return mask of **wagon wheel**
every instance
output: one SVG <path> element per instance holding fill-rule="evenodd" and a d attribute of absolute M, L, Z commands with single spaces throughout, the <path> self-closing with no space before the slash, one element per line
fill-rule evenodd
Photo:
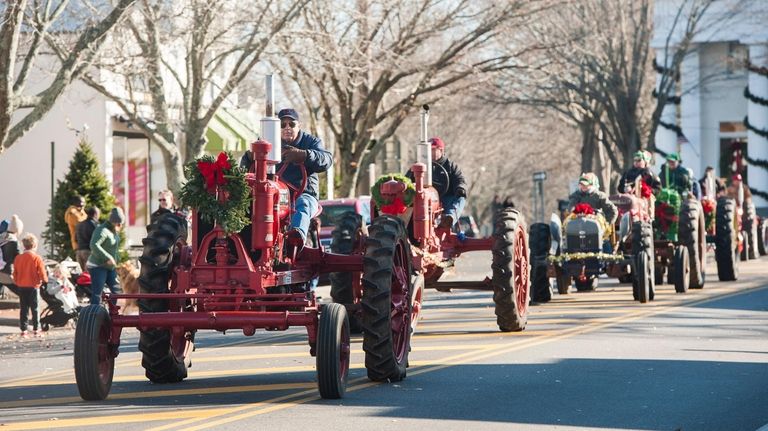
<path fill-rule="evenodd" d="M 362 226 L 363 222 L 362 216 L 353 211 L 347 211 L 338 217 L 336 226 L 332 232 L 331 252 L 338 254 L 350 254 L 354 252 L 359 230 Z M 343 304 L 354 304 L 356 301 L 353 286 L 353 277 L 360 277 L 360 272 L 333 272 L 329 274 L 329 279 L 331 283 L 331 297 L 334 303 Z M 350 321 L 350 326 L 353 333 L 359 334 L 362 330 L 359 316 L 353 314 L 348 316 Z"/>
<path fill-rule="evenodd" d="M 324 306 L 321 310 L 318 329 L 316 365 L 318 377 L 318 388 L 322 398 L 331 399 L 337 399 L 343 397 L 346 389 L 350 358 L 350 328 L 345 307 L 339 304 L 331 303 Z"/>
<path fill-rule="evenodd" d="M 139 280 L 141 293 L 167 293 L 174 290 L 175 286 L 169 288 L 169 284 L 175 284 L 175 268 L 179 263 L 179 257 L 185 248 L 185 239 L 187 235 L 185 222 L 174 214 L 165 214 L 154 223 L 148 226 L 148 236 L 143 240 L 144 248 L 140 261 L 142 265 Z M 178 382 L 187 377 L 188 359 L 193 347 L 193 332 L 189 331 L 176 332 L 165 329 L 146 329 L 141 331 L 139 342 L 139 350 L 143 353 L 142 362 L 146 375 L 153 383 L 169 383 Z M 170 310 L 169 300 L 161 299 L 138 299 L 139 313 L 166 312 Z"/>
<path fill-rule="evenodd" d="M 363 346 L 368 377 L 375 381 L 399 381 L 405 378 L 410 347 L 411 319 L 411 253 L 405 226 L 399 218 L 388 216 L 382 216 L 375 219 L 369 229 L 369 236 L 366 240 L 366 248 L 362 281 L 363 293 L 361 300 L 363 311 Z"/>
<path fill-rule="evenodd" d="M 75 336 L 74 357 L 75 375 L 79 394 L 85 400 L 102 400 L 106 398 L 110 391 L 113 379 L 115 356 L 109 343 L 111 328 L 111 320 L 107 310 L 97 304 L 92 304 L 83 309 L 80 314 Z"/>
<path fill-rule="evenodd" d="M 505 208 L 498 215 L 493 235 L 494 240 L 492 270 L 493 270 L 492 283 L 494 291 L 495 312 L 500 330 L 504 332 L 521 331 L 526 327 L 530 288 L 529 269 L 529 256 L 528 243 L 522 215 L 514 209 Z"/>
<path fill-rule="evenodd" d="M 690 261 L 687 247 L 683 245 L 679 245 L 674 249 L 673 264 L 673 274 L 675 291 L 679 293 L 687 293 L 690 283 Z"/>
<path fill-rule="evenodd" d="M 717 200 L 716 212 L 715 255 L 718 272 L 718 277 L 720 281 L 734 281 L 738 279 L 738 240 L 736 231 L 734 228 L 735 208 L 735 204 L 734 200 L 722 197 Z"/>

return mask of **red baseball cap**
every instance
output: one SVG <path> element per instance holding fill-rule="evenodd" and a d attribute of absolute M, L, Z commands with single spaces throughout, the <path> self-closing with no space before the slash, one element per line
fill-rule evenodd
<path fill-rule="evenodd" d="M 433 148 L 440 148 L 438 149 L 444 150 L 445 148 L 445 144 L 440 137 L 434 137 L 429 140 Z"/>

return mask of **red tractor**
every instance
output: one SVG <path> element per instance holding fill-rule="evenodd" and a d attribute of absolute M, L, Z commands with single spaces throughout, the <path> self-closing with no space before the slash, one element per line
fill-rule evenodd
<path fill-rule="evenodd" d="M 284 242 L 292 213 L 290 185 L 280 180 L 280 173 L 269 173 L 281 154 L 268 142 L 259 140 L 251 145 L 255 162 L 254 172 L 245 174 L 251 199 L 251 217 L 250 232 L 231 233 L 218 223 L 206 230 L 196 210 L 192 211 L 191 244 L 187 243 L 187 223 L 184 217 L 168 214 L 149 226 L 141 259 L 140 294 L 103 294 L 108 309 L 94 303 L 81 312 L 76 332 L 74 353 L 75 375 L 79 393 L 86 400 L 104 400 L 110 391 L 123 328 L 134 327 L 140 330 L 139 348 L 147 378 L 154 383 L 175 383 L 186 378 L 196 331 L 204 329 L 223 331 L 236 329 L 251 337 L 257 329 L 285 330 L 293 326 L 306 326 L 310 354 L 316 357 L 318 388 L 323 398 L 341 398 L 345 391 L 350 359 L 350 331 L 346 308 L 338 304 L 320 304 L 309 285 L 320 273 L 353 271 L 362 275 L 361 313 L 365 329 L 363 345 L 368 376 L 375 381 L 400 380 L 405 376 L 410 342 L 412 256 L 404 225 L 397 218 L 384 216 L 373 221 L 365 252 L 353 255 L 337 255 L 325 252 L 321 247 L 305 247 L 290 253 Z M 279 139 L 279 121 L 271 115 L 271 97 L 261 133 L 277 143 Z M 120 298 L 138 300 L 139 315 L 124 315 L 115 303 Z M 223 205 L 229 197 L 219 185 L 211 192 Z"/>
<path fill-rule="evenodd" d="M 387 175 L 381 179 L 372 194 L 383 198 L 387 203 L 376 208 L 379 215 L 367 229 L 354 214 L 342 218 L 334 232 L 333 250 L 360 256 L 371 253 L 371 248 L 392 237 L 402 244 L 403 266 L 408 268 L 401 283 L 408 286 L 411 330 L 414 330 L 419 319 L 425 287 L 446 291 L 452 288 L 492 290 L 498 325 L 501 331 L 519 331 L 525 329 L 529 299 L 529 256 L 528 237 L 522 214 L 511 208 L 506 208 L 497 213 L 493 236 L 485 238 L 471 238 L 439 226 L 438 221 L 443 211 L 437 188 L 431 184 L 431 160 L 426 133 L 428 109 L 425 105 L 422 115 L 422 138 L 419 154 L 419 162 L 413 165 L 414 183 L 399 175 Z M 366 309 L 365 290 L 368 282 L 363 272 L 331 274 L 332 294 L 333 301 L 345 305 L 350 313 L 352 327 L 369 331 L 362 311 Z M 492 251 L 492 277 L 480 281 L 438 282 L 447 267 L 451 267 L 456 258 L 469 251 Z"/>

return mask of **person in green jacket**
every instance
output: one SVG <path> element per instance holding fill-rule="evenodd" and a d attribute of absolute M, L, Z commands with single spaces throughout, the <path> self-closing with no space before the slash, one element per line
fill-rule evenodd
<path fill-rule="evenodd" d="M 112 293 L 123 293 L 118 283 L 116 268 L 118 257 L 120 242 L 119 232 L 124 224 L 125 216 L 121 208 L 117 207 L 112 209 L 107 221 L 101 224 L 94 230 L 90 244 L 91 253 L 86 265 L 91 276 L 91 304 L 100 304 L 105 283 Z"/>

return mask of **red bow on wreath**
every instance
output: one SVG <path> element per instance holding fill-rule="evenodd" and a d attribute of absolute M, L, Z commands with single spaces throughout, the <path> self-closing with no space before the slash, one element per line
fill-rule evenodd
<path fill-rule="evenodd" d="M 645 181 L 641 181 L 641 197 L 647 199 L 652 195 L 652 189 Z"/>
<path fill-rule="evenodd" d="M 381 211 L 386 214 L 403 214 L 407 210 L 407 206 L 403 203 L 405 202 L 399 197 L 395 197 L 390 204 L 382 205 L 381 207 Z"/>
<path fill-rule="evenodd" d="M 594 210 L 592 206 L 586 203 L 578 203 L 574 208 L 573 213 L 583 215 L 591 215 L 595 214 Z"/>
<path fill-rule="evenodd" d="M 198 161 L 197 164 L 198 169 L 206 182 L 206 188 L 210 191 L 217 185 L 223 185 L 227 182 L 224 176 L 224 171 L 231 168 L 227 154 L 222 151 L 215 162 L 203 161 Z"/>

